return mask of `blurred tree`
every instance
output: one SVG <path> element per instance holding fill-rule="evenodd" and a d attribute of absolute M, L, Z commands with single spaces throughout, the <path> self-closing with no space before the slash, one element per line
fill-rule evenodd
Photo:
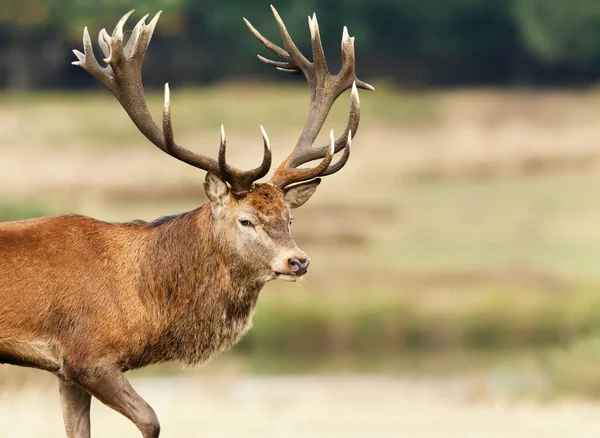
<path fill-rule="evenodd" d="M 339 66 L 339 46 L 343 25 L 348 25 L 350 34 L 356 37 L 359 76 L 386 78 L 398 83 L 417 85 L 512 84 L 517 83 L 574 83 L 595 80 L 600 74 L 600 0 L 289 0 L 277 6 L 292 35 L 304 52 L 310 53 L 310 42 L 306 16 L 315 10 L 321 24 L 321 34 L 332 72 Z M 268 52 L 248 33 L 241 19 L 245 16 L 268 37 L 278 43 L 279 33 L 266 2 L 234 0 L 4 0 L 0 9 L 0 87 L 19 88 L 92 85 L 93 81 L 76 69 L 69 69 L 70 48 L 81 46 L 81 31 L 86 24 L 94 37 L 102 26 L 115 23 L 128 9 L 138 7 L 138 12 L 127 26 L 130 30 L 142 13 L 164 10 L 145 68 L 145 76 L 148 86 L 159 86 L 166 80 L 194 84 L 234 77 L 242 80 L 266 75 L 283 80 L 294 80 L 261 65 L 251 54 Z"/>
<path fill-rule="evenodd" d="M 543 61 L 556 62 L 570 61 L 575 62 L 585 62 L 600 56 L 600 2 L 596 0 L 514 0 L 514 14 L 523 40 L 532 53 Z"/>
<path fill-rule="evenodd" d="M 19 89 L 27 89 L 39 84 L 44 77 L 49 77 L 64 65 L 70 54 L 64 50 L 65 43 L 76 41 L 80 38 L 85 24 L 92 29 L 102 24 L 113 23 L 128 10 L 132 9 L 139 5 L 143 5 L 143 10 L 156 11 L 163 8 L 167 12 L 179 9 L 185 0 L 146 0 L 142 2 L 138 0 L 96 0 L 92 1 L 80 0 L 3 0 L 0 10 L 0 27 L 12 40 L 2 53 L 2 67 L 0 71 L 6 75 L 5 81 L 8 88 Z M 177 16 L 172 13 L 161 24 L 161 32 L 165 33 L 172 29 Z M 44 69 L 38 68 L 41 64 L 46 65 Z"/>

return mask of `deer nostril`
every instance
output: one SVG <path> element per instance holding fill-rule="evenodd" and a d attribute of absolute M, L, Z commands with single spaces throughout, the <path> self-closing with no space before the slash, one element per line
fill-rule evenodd
<path fill-rule="evenodd" d="M 297 258 L 292 258 L 288 260 L 288 262 L 289 266 L 292 271 L 295 271 L 299 269 L 301 265 L 301 261 Z"/>
<path fill-rule="evenodd" d="M 301 258 L 294 257 L 289 259 L 288 262 L 289 267 L 292 272 L 297 275 L 303 275 L 308 272 L 307 268 L 310 263 L 310 259 L 306 258 L 299 259 Z"/>

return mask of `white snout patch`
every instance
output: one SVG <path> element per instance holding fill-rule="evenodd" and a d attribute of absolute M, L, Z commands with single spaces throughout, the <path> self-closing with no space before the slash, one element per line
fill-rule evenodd
<path fill-rule="evenodd" d="M 297 281 L 302 278 L 304 277 L 290 274 L 280 273 L 275 273 L 276 278 L 284 281 L 293 282 Z"/>

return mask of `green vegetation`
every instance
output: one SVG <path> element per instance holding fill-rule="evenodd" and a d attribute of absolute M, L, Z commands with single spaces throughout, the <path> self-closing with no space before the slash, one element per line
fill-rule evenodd
<path fill-rule="evenodd" d="M 570 60 L 575 62 L 588 59 L 597 59 L 600 53 L 600 45 L 596 43 L 600 37 L 599 22 L 600 24 L 600 4 L 594 1 L 586 0 L 574 0 L 567 3 L 561 0 L 520 0 L 514 3 L 514 15 L 522 36 L 527 47 L 543 59 L 553 62 Z"/>
<path fill-rule="evenodd" d="M 399 353 L 409 354 L 416 351 L 470 350 L 500 350 L 544 347 L 569 344 L 592 334 L 600 334 L 600 295 L 592 291 L 579 291 L 551 294 L 544 290 L 504 290 L 492 288 L 488 291 L 464 293 L 456 291 L 452 294 L 452 303 L 438 303 L 436 294 L 428 293 L 413 297 L 406 294 L 368 299 L 363 296 L 345 301 L 328 299 L 325 291 L 311 290 L 310 296 L 303 299 L 278 298 L 271 295 L 262 297 L 252 330 L 239 346 L 238 351 L 272 355 L 379 355 Z M 348 296 L 357 296 L 356 292 L 349 290 Z"/>
<path fill-rule="evenodd" d="M 13 201 L 9 201 L 0 199 L 0 222 L 22 220 L 50 215 L 54 211 L 42 203 L 34 202 L 25 202 L 25 203 Z"/>

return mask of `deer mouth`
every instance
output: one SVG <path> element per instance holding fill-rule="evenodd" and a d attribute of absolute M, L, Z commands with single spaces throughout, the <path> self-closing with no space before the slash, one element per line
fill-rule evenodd
<path fill-rule="evenodd" d="M 290 273 L 274 272 L 276 278 L 280 280 L 291 282 L 295 282 L 303 276 Z"/>

